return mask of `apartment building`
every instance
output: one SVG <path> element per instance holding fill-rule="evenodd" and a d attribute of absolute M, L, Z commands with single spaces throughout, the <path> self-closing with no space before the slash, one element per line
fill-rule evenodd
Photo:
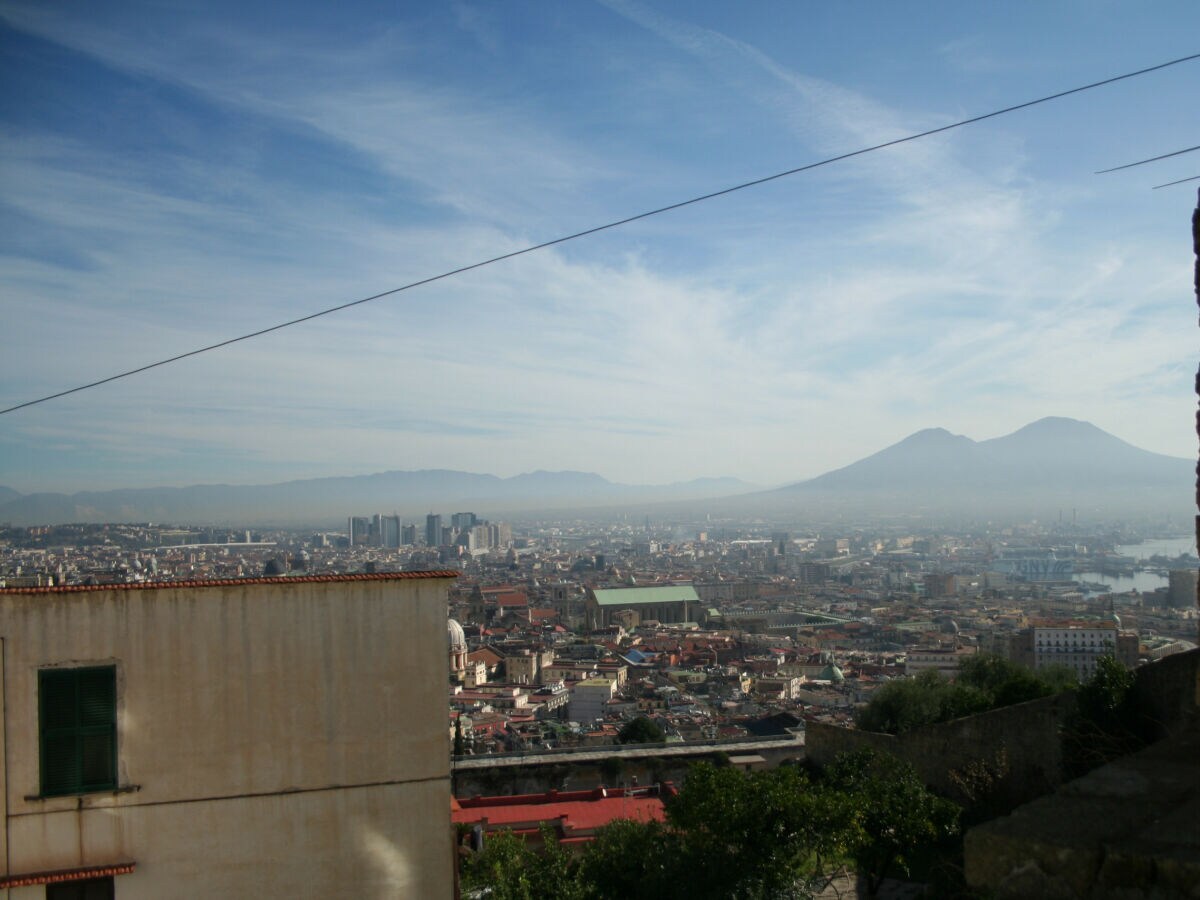
<path fill-rule="evenodd" d="M 0 590 L 0 692 L 0 784 L 6 824 L 0 834 L 0 886 L 13 898 L 312 897 L 451 897 L 453 844 L 448 816 L 439 828 L 429 811 L 448 808 L 450 787 L 442 684 L 446 676 L 445 607 L 452 571 Z"/>

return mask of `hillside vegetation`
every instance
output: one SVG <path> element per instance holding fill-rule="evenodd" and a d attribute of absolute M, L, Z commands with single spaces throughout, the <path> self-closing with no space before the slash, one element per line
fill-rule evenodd
<path fill-rule="evenodd" d="M 856 716 L 857 727 L 868 731 L 897 734 L 922 726 L 950 720 L 1054 694 L 1078 686 L 1074 674 L 1063 666 L 1034 671 L 995 654 L 978 654 L 963 661 L 957 678 L 951 681 L 934 670 L 926 670 L 913 678 L 894 681 L 877 690 L 867 705 Z"/>

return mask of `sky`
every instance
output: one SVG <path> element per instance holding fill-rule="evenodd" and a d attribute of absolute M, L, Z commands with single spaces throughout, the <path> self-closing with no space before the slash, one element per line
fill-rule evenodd
<path fill-rule="evenodd" d="M 990 439 L 1048 415 L 1083 419 L 1153 452 L 1192 457 L 1196 326 L 1189 224 L 1197 183 L 1151 191 L 1153 185 L 1200 174 L 1200 152 L 1102 176 L 1095 171 L 1197 145 L 1200 59 L 922 140 L 816 169 L 474 271 L 0 417 L 0 484 L 22 492 L 254 482 L 439 467 L 508 476 L 540 469 L 588 471 L 634 485 L 730 475 L 764 487 L 802 479 L 854 461 L 927 426 Z M 1183 2 L 930 3 L 696 2 L 316 3 L 0 2 L 0 409 L 629 215 L 1200 51 L 1200 3 Z"/>

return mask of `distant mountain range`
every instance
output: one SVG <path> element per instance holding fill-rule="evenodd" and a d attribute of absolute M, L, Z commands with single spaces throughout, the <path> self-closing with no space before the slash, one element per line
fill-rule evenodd
<path fill-rule="evenodd" d="M 1158 454 L 1135 447 L 1089 423 L 1067 418 L 1052 417 L 1040 419 L 1006 436 L 978 442 L 940 428 L 924 429 L 866 458 L 807 481 L 737 499 L 739 503 L 758 502 L 774 509 L 788 505 L 823 509 L 870 510 L 890 514 L 901 512 L 967 514 L 985 517 L 1016 512 L 1043 517 L 1076 509 L 1092 517 L 1152 514 L 1191 516 L 1195 461 Z"/>
<path fill-rule="evenodd" d="M 117 522 L 146 522 L 233 525 L 344 525 L 347 516 L 397 512 L 415 522 L 429 512 L 474 511 L 487 516 L 524 511 L 700 500 L 745 492 L 755 486 L 734 478 L 706 478 L 666 485 L 636 486 L 611 482 L 594 473 L 537 471 L 508 478 L 449 470 L 389 471 L 365 476 L 319 478 L 266 485 L 202 485 L 179 488 L 122 489 L 99 492 L 22 494 L 0 485 L 0 522 L 16 525 Z"/>
<path fill-rule="evenodd" d="M 1009 515 L 1044 518 L 1076 510 L 1087 519 L 1133 516 L 1191 516 L 1195 461 L 1144 451 L 1084 421 L 1046 417 L 1006 436 L 978 442 L 940 428 L 922 430 L 866 458 L 806 481 L 764 492 L 734 478 L 711 478 L 658 486 L 615 484 L 594 473 L 538 471 L 509 478 L 447 470 L 395 471 L 364 476 L 324 478 L 254 486 L 209 485 L 62 494 L 47 493 L 24 495 L 0 485 L 0 522 L 22 525 L 76 522 L 155 522 L 205 524 L 328 526 L 344 522 L 347 516 L 397 512 L 414 522 L 428 512 L 472 511 L 492 517 L 521 512 L 633 507 L 639 512 L 654 504 L 679 513 L 702 510 L 720 515 L 767 515 L 800 521 L 817 517 L 891 515 L 995 517 Z"/>

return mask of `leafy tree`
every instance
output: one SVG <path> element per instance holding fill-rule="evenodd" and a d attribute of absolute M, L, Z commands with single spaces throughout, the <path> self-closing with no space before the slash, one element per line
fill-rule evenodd
<path fill-rule="evenodd" d="M 585 900 L 589 893 L 580 878 L 578 857 L 561 846 L 552 827 L 543 823 L 540 829 L 543 845 L 540 853 L 536 854 L 533 869 L 533 878 L 537 897 L 552 897 L 558 900 Z"/>
<path fill-rule="evenodd" d="M 807 897 L 810 887 L 821 878 L 829 861 L 838 857 L 841 845 L 827 795 L 811 782 L 805 772 L 796 766 L 751 773 L 699 763 L 691 769 L 682 791 L 667 807 L 668 823 L 684 836 L 681 858 L 686 860 L 693 896 L 750 898 Z"/>
<path fill-rule="evenodd" d="M 957 683 L 976 688 L 987 695 L 993 707 L 1006 706 L 1049 695 L 1052 691 L 1051 686 L 1031 670 L 999 655 L 980 653 L 962 660 L 957 678 Z"/>
<path fill-rule="evenodd" d="M 638 716 L 623 726 L 618 735 L 618 743 L 623 744 L 650 743 L 660 743 L 665 741 L 666 736 L 663 730 L 647 716 Z"/>
<path fill-rule="evenodd" d="M 1059 693 L 1069 690 L 1073 690 L 1079 687 L 1079 680 L 1074 670 L 1062 663 L 1056 663 L 1037 670 L 1038 677 L 1051 687 L 1053 693 Z"/>
<path fill-rule="evenodd" d="M 991 654 L 977 654 L 962 660 L 957 678 L 952 682 L 933 670 L 925 670 L 913 678 L 892 682 L 876 691 L 867 706 L 860 710 L 857 719 L 859 727 L 868 730 L 895 734 L 920 726 L 944 721 L 1057 693 L 1073 685 L 1074 679 L 1069 670 L 1061 668 L 1035 672 L 1003 657 Z"/>
<path fill-rule="evenodd" d="M 1077 695 L 1078 707 L 1078 723 L 1065 737 L 1068 774 L 1075 776 L 1142 747 L 1146 742 L 1146 724 L 1136 704 L 1133 691 L 1135 676 L 1111 655 L 1098 659 L 1095 672 L 1080 688 Z"/>
<path fill-rule="evenodd" d="M 988 710 L 995 706 L 988 694 L 972 686 L 955 682 L 946 682 L 939 688 L 937 696 L 938 704 L 938 718 L 934 721 L 948 721 Z"/>
<path fill-rule="evenodd" d="M 495 900 L 533 900 L 533 886 L 529 875 L 534 855 L 522 838 L 506 830 L 487 835 L 483 850 L 465 862 L 462 874 L 462 884 L 464 891 L 487 888 L 489 897 Z"/>
<path fill-rule="evenodd" d="M 957 833 L 958 807 L 928 790 L 910 766 L 891 756 L 867 750 L 839 756 L 825 771 L 826 786 L 840 795 L 841 805 L 835 812 L 842 824 L 850 854 L 856 862 L 859 875 L 866 879 L 869 896 L 875 897 L 884 879 L 895 872 L 910 874 L 915 858 L 948 841 Z"/>
<path fill-rule="evenodd" d="M 1081 714 L 1103 731 L 1116 732 L 1128 726 L 1130 696 L 1134 683 L 1134 675 L 1110 654 L 1097 659 L 1096 670 L 1088 681 L 1084 683 L 1078 693 L 1078 703 Z"/>
<path fill-rule="evenodd" d="M 658 822 L 650 821 L 617 820 L 599 829 L 593 841 L 588 844 L 580 861 L 579 877 L 587 896 L 603 900 L 614 898 L 618 900 L 659 900 L 676 896 L 687 880 L 681 837 Z"/>
<path fill-rule="evenodd" d="M 986 694 L 971 685 L 958 685 L 950 682 L 934 670 L 924 670 L 914 677 L 891 682 L 876 691 L 867 706 L 860 710 L 857 719 L 859 727 L 865 730 L 896 734 L 924 725 L 972 714 L 989 708 L 989 700 Z"/>
<path fill-rule="evenodd" d="M 541 829 L 543 846 L 540 852 L 533 851 L 523 838 L 507 830 L 487 834 L 483 850 L 465 862 L 462 873 L 462 886 L 465 894 L 474 891 L 482 896 L 484 890 L 489 900 L 540 900 L 549 896 L 565 900 L 582 900 L 586 896 L 583 885 L 578 876 L 578 863 L 572 855 L 560 846 L 552 828 L 544 823 Z"/>
<path fill-rule="evenodd" d="M 464 864 L 463 888 L 496 900 L 531 900 L 545 896 L 563 900 L 691 900 L 698 897 L 773 900 L 810 897 L 828 884 L 830 873 L 852 858 L 873 892 L 890 872 L 910 872 L 915 858 L 955 832 L 957 807 L 928 793 L 908 765 L 869 752 L 841 757 L 816 780 L 800 765 L 753 773 L 701 763 L 693 767 L 680 793 L 667 804 L 665 822 L 616 821 L 603 828 L 577 859 L 561 848 L 548 828 L 543 829 L 544 850 L 536 854 L 511 832 L 490 835 L 484 850 Z"/>

